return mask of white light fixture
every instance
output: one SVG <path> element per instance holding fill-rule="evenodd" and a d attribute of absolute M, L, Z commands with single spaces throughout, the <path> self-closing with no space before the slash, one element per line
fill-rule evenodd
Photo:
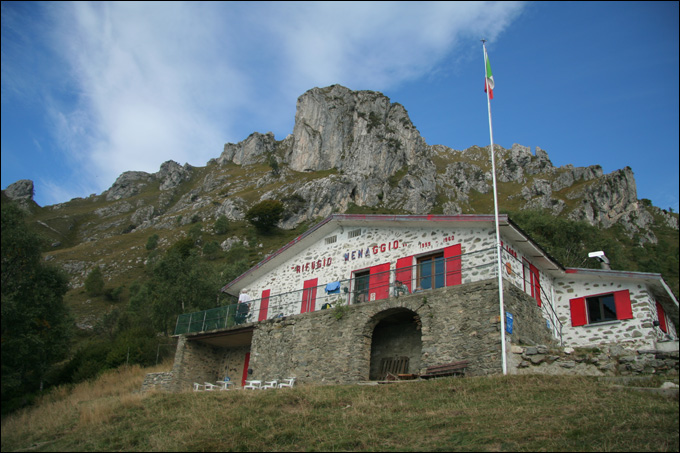
<path fill-rule="evenodd" d="M 605 255 L 604 251 L 596 251 L 594 252 L 590 252 L 588 255 L 589 258 L 594 258 L 599 260 L 601 264 L 601 268 L 609 270 L 610 268 L 610 261 Z"/>

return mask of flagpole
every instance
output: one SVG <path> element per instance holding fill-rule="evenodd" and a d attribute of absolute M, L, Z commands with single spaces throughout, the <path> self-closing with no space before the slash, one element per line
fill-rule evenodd
<path fill-rule="evenodd" d="M 496 236 L 497 259 L 498 269 L 498 279 L 499 297 L 501 332 L 502 369 L 504 375 L 507 375 L 507 365 L 505 335 L 505 319 L 502 274 L 502 249 L 500 237 L 499 218 L 497 194 L 496 174 L 495 169 L 494 145 L 492 125 L 492 120 L 490 98 L 491 89 L 488 85 L 487 76 L 487 65 L 488 57 L 485 45 L 486 40 L 482 40 L 484 55 L 486 96 L 487 100 L 489 125 L 490 139 L 490 149 L 492 168 L 493 191 L 494 199 L 494 209 Z"/>

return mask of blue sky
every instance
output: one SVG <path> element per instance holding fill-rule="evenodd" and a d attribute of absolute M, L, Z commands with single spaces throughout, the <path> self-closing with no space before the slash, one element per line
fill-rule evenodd
<path fill-rule="evenodd" d="M 2 189 L 23 178 L 35 181 L 35 199 L 42 207 L 105 191 L 123 171 L 156 172 L 167 159 L 200 167 L 219 156 L 225 143 L 242 141 L 253 132 L 273 132 L 279 141 L 292 132 L 297 98 L 308 89 L 339 83 L 353 90 L 378 90 L 405 107 L 427 144 L 441 144 L 461 150 L 474 145 L 488 146 L 489 137 L 481 39 L 485 37 L 496 84 L 492 106 L 495 143 L 507 148 L 515 143 L 547 151 L 554 165 L 602 166 L 606 174 L 630 165 L 635 175 L 639 198 L 648 198 L 657 206 L 678 212 L 679 147 L 678 2 L 299 2 L 162 3 L 2 2 L 2 142 L 1 155 Z"/>

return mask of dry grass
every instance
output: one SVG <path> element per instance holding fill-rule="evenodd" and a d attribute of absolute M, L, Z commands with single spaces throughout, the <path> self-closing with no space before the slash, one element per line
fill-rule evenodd
<path fill-rule="evenodd" d="M 39 406 L 2 420 L 2 451 L 9 451 L 299 451 L 584 451 L 678 451 L 678 402 L 634 390 L 621 391 L 592 378 L 544 376 L 453 378 L 379 386 L 310 386 L 259 392 L 237 391 L 170 394 L 152 393 L 143 395 L 136 393 L 147 370 L 132 368 L 106 374 L 95 382 L 53 392 Z"/>

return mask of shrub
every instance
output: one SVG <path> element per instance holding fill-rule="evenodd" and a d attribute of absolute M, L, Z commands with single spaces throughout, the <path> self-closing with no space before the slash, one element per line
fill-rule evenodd
<path fill-rule="evenodd" d="M 159 236 L 156 234 L 154 234 L 147 239 L 146 248 L 148 250 L 153 250 L 157 247 L 159 239 Z"/>
<path fill-rule="evenodd" d="M 214 225 L 214 230 L 215 234 L 221 235 L 227 233 L 229 228 L 229 223 L 227 217 L 224 215 L 220 215 L 222 216 L 219 216 Z"/>
<path fill-rule="evenodd" d="M 256 227 L 260 232 L 267 232 L 274 228 L 281 218 L 284 211 L 284 207 L 283 203 L 277 200 L 264 200 L 248 210 L 245 216 L 246 220 Z"/>
<path fill-rule="evenodd" d="M 105 282 L 104 281 L 102 271 L 97 265 L 88 275 L 84 283 L 85 289 L 87 294 L 92 297 L 101 295 L 104 291 Z"/>

